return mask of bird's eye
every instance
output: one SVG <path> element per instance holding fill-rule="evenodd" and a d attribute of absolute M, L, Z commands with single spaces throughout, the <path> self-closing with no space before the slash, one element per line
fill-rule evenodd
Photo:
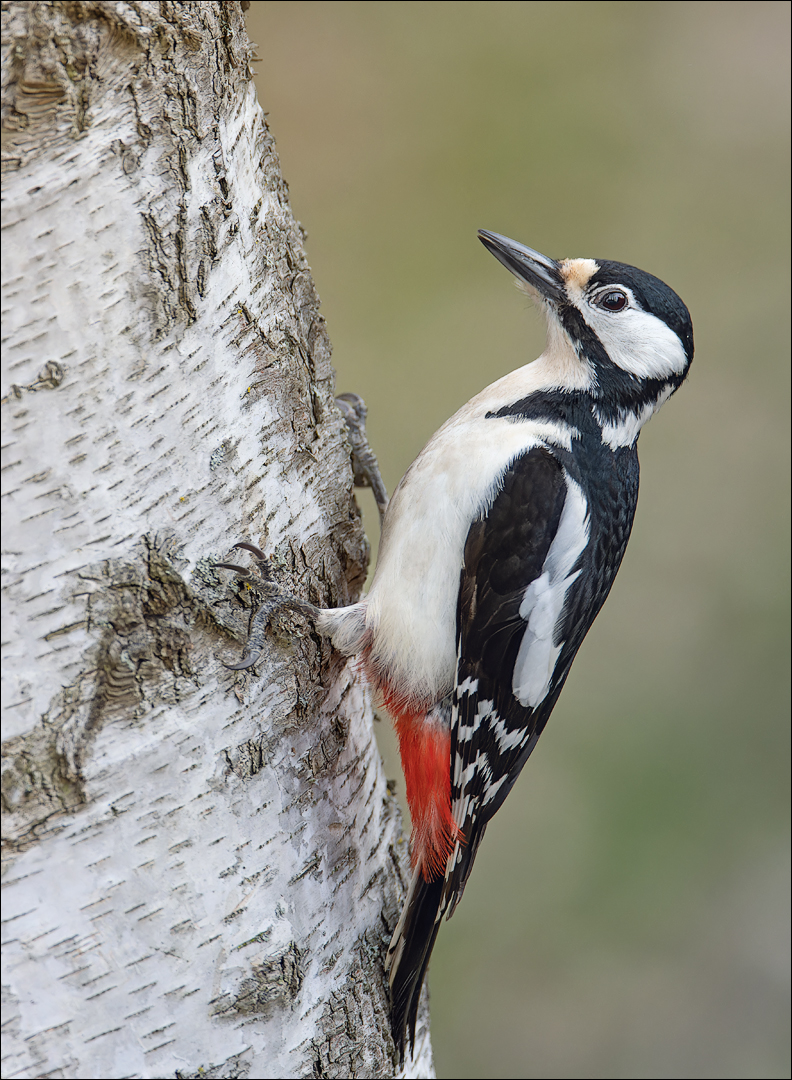
<path fill-rule="evenodd" d="M 623 310 L 628 304 L 628 299 L 625 293 L 619 290 L 613 290 L 600 294 L 595 301 L 596 305 L 610 312 L 617 312 Z"/>

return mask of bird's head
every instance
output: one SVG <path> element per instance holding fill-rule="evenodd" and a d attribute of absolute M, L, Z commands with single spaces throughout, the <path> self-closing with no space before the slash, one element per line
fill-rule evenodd
<path fill-rule="evenodd" d="M 634 267 L 618 262 L 588 259 L 554 260 L 497 233 L 480 230 L 478 236 L 487 249 L 515 275 L 521 288 L 544 309 L 548 321 L 549 337 L 573 352 L 581 366 L 581 385 L 585 385 L 597 398 L 619 409 L 641 401 L 665 399 L 683 382 L 693 358 L 693 329 L 688 309 L 678 295 L 658 278 Z"/>

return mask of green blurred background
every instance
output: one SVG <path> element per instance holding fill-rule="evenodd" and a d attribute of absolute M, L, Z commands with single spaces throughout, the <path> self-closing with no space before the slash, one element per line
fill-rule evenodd
<path fill-rule="evenodd" d="M 475 239 L 479 226 L 504 233 L 555 257 L 590 256 L 628 261 L 660 276 L 683 296 L 693 315 L 698 350 L 689 382 L 641 436 L 642 490 L 633 538 L 617 583 L 575 665 L 553 717 L 518 786 L 490 827 L 462 906 L 440 934 L 431 969 L 433 1043 L 440 1077 L 788 1077 L 787 501 L 788 355 L 788 5 L 784 3 L 253 2 L 247 18 L 258 46 L 259 95 L 274 132 L 333 341 L 339 388 L 363 394 L 370 408 L 369 429 L 389 490 L 439 424 L 483 386 L 542 351 L 543 327 L 506 272 Z M 382 723 L 387 772 L 404 784 Z M 376 544 L 377 520 L 369 493 L 363 493 L 369 535 Z"/>

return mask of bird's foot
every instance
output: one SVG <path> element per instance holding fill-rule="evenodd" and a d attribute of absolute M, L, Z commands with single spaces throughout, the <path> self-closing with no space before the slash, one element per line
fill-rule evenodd
<path fill-rule="evenodd" d="M 223 568 L 234 571 L 242 581 L 252 585 L 259 593 L 263 593 L 263 598 L 252 619 L 250 633 L 242 654 L 242 660 L 237 664 L 223 664 L 228 670 L 238 671 L 253 667 L 259 659 L 263 650 L 267 628 L 273 616 L 284 609 L 293 611 L 314 622 L 320 613 L 318 607 L 283 592 L 272 579 L 269 560 L 262 550 L 248 542 L 238 542 L 233 548 L 247 550 L 253 554 L 255 562 L 250 568 L 228 563 L 214 563 L 214 569 Z"/>
<path fill-rule="evenodd" d="M 388 505 L 388 497 L 376 458 L 366 436 L 365 425 L 367 410 L 365 403 L 360 396 L 352 393 L 343 393 L 336 398 L 336 402 L 345 420 L 352 449 L 352 459 L 355 487 L 371 487 L 379 512 L 381 522 Z"/>

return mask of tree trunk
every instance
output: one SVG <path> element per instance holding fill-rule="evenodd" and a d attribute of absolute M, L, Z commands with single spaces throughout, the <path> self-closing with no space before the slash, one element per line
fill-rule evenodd
<path fill-rule="evenodd" d="M 6 617 L 4 639 L 4 1075 L 8 1077 L 393 1076 L 383 956 L 407 880 L 406 845 L 374 742 L 369 697 L 356 672 L 296 616 L 277 619 L 254 673 L 230 673 L 220 662 L 238 660 L 256 601 L 255 591 L 212 567 L 241 538 L 264 547 L 284 589 L 324 606 L 352 602 L 363 584 L 368 551 L 353 497 L 349 446 L 334 395 L 329 342 L 274 148 L 250 78 L 248 42 L 239 3 L 69 2 L 3 4 L 3 438 Z M 433 1076 L 425 1009 L 410 1076 Z"/>

